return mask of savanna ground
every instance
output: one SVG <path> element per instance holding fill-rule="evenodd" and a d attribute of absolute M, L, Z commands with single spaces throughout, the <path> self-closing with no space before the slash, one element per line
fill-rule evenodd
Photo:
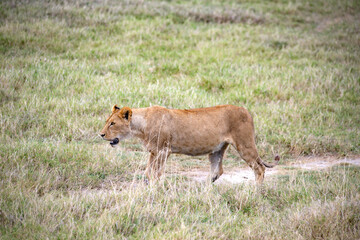
<path fill-rule="evenodd" d="M 0 8 L 0 207 L 0 239 L 144 239 L 360 239 L 360 167 L 352 164 L 337 164 L 317 171 L 300 169 L 290 165 L 302 156 L 331 156 L 335 158 L 360 158 L 360 4 L 359 0 L 269 1 L 232 0 L 214 1 L 201 0 L 185 1 L 71 1 L 0 1 Z M 244 106 L 252 112 L 255 124 L 258 150 L 264 160 L 271 161 L 275 153 L 280 153 L 282 174 L 267 176 L 263 187 L 257 190 L 253 184 L 211 184 L 197 181 L 181 173 L 191 170 L 209 168 L 207 157 L 171 156 L 165 177 L 157 184 L 145 186 L 143 174 L 148 156 L 138 141 L 130 139 L 114 150 L 97 136 L 111 107 L 115 102 L 121 106 L 140 107 L 159 105 L 175 108 L 188 108 L 227 104 Z M 230 149 L 224 159 L 224 171 L 246 167 L 234 150 Z"/>

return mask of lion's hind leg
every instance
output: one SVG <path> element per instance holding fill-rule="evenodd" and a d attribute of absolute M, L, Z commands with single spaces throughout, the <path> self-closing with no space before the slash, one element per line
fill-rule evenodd
<path fill-rule="evenodd" d="M 211 165 L 211 176 L 210 174 L 211 180 L 212 182 L 216 181 L 223 173 L 222 161 L 226 148 L 227 150 L 228 144 L 229 143 L 225 143 L 219 151 L 209 154 L 209 158 Z"/>
<path fill-rule="evenodd" d="M 264 180 L 265 170 L 265 166 L 259 163 L 258 159 L 259 157 L 257 150 L 255 146 L 256 145 L 248 146 L 237 144 L 236 144 L 235 147 L 243 160 L 245 160 L 248 165 L 252 168 L 255 174 L 255 179 L 257 184 L 262 184 L 263 180 Z"/>

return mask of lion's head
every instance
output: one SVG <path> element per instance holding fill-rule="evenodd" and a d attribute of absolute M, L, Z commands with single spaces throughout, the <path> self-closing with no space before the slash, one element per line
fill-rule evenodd
<path fill-rule="evenodd" d="M 119 143 L 119 141 L 126 138 L 130 136 L 131 133 L 130 122 L 132 115 L 132 110 L 128 107 L 124 107 L 120 109 L 116 104 L 112 108 L 112 114 L 107 119 L 105 125 L 100 133 L 100 136 L 105 140 L 110 141 L 111 146 L 114 146 Z"/>

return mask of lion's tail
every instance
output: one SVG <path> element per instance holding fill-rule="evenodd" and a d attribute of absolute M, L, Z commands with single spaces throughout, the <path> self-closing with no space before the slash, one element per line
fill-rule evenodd
<path fill-rule="evenodd" d="M 275 163 L 271 164 L 266 163 L 262 161 L 260 157 L 257 158 L 258 163 L 268 168 L 272 168 L 276 166 L 280 160 L 280 159 L 279 155 L 276 155 L 274 159 L 275 161 Z"/>

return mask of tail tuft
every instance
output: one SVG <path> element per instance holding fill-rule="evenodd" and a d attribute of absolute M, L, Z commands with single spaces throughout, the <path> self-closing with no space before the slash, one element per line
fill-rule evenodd
<path fill-rule="evenodd" d="M 278 155 L 276 155 L 274 159 L 275 161 L 275 163 L 273 164 L 269 164 L 264 162 L 259 158 L 261 164 L 268 168 L 272 168 L 276 166 L 279 162 L 280 160 L 280 156 Z"/>

